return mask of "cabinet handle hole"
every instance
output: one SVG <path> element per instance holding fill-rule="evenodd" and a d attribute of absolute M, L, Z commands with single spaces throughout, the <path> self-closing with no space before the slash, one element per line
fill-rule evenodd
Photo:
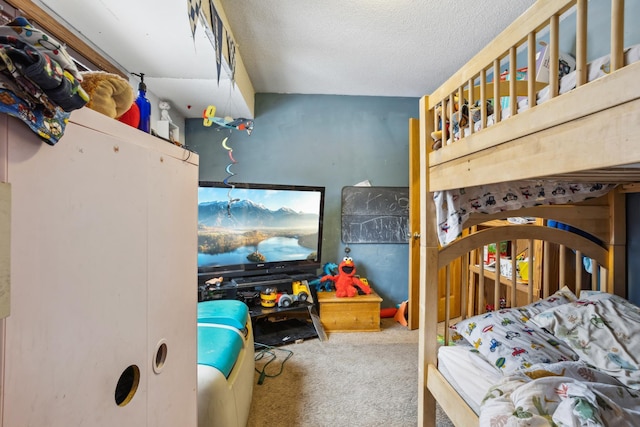
<path fill-rule="evenodd" d="M 115 393 L 115 401 L 118 406 L 124 407 L 131 401 L 137 390 L 140 379 L 140 371 L 138 366 L 134 365 L 130 365 L 121 374 L 116 386 Z"/>
<path fill-rule="evenodd" d="M 158 374 L 162 371 L 166 361 L 168 350 L 168 348 L 165 342 L 161 341 L 158 346 L 156 350 L 155 357 L 153 363 L 153 368 L 155 373 Z"/>

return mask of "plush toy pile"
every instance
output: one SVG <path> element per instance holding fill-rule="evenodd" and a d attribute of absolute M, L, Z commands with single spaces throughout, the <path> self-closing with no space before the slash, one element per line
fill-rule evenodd
<path fill-rule="evenodd" d="M 54 146 L 63 135 L 71 111 L 82 108 L 88 102 L 88 95 L 80 85 L 82 78 L 63 45 L 42 31 L 35 28 L 23 17 L 18 17 L 0 28 L 0 112 L 13 116 L 21 120 L 46 143 Z"/>
<path fill-rule="evenodd" d="M 353 297 L 358 295 L 358 288 L 366 294 L 371 294 L 371 288 L 356 276 L 356 267 L 351 257 L 345 257 L 338 267 L 338 275 L 327 275 L 321 278 L 321 283 L 329 280 L 333 282 L 336 290 L 336 297 Z"/>
<path fill-rule="evenodd" d="M 446 129 L 447 139 L 446 144 L 461 138 L 460 132 L 464 132 L 464 128 L 468 126 L 470 119 L 473 126 L 481 120 L 482 109 L 479 101 L 470 106 L 464 98 L 462 103 L 459 102 L 458 96 L 454 96 L 452 105 L 448 102 L 443 102 L 444 106 L 441 104 L 436 107 L 435 112 L 439 128 L 430 134 L 433 140 L 432 150 L 437 150 L 441 148 L 443 144 L 443 131 L 442 122 L 444 117 L 444 129 Z M 489 100 L 486 104 L 486 116 L 493 115 L 493 106 Z"/>

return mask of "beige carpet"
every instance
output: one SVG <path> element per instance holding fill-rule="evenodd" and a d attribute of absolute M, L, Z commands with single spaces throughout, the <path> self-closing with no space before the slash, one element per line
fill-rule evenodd
<path fill-rule="evenodd" d="M 332 333 L 325 342 L 314 339 L 273 349 L 277 358 L 268 364 L 265 371 L 268 375 L 262 385 L 257 385 L 260 374 L 256 373 L 249 427 L 324 427 L 328 426 L 363 427 L 400 427 L 417 425 L 418 331 L 410 331 L 391 319 L 383 319 L 381 332 L 355 333 Z M 440 411 L 438 425 L 444 427 L 452 426 L 451 422 Z M 260 371 L 271 358 L 268 353 L 255 363 Z M 289 354 L 287 351 L 293 352 L 282 368 L 282 363 Z"/>

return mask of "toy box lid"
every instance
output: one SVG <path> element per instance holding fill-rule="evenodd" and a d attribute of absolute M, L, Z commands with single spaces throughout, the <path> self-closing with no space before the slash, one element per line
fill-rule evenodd
<path fill-rule="evenodd" d="M 246 304 L 237 300 L 212 300 L 198 303 L 197 319 L 198 323 L 205 323 L 220 324 L 234 327 L 239 330 L 245 330 L 249 310 Z"/>

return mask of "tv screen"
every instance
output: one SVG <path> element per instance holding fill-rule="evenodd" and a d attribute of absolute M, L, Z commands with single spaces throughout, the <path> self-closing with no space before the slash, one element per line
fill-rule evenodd
<path fill-rule="evenodd" d="M 230 278 L 263 274 L 309 272 L 314 273 L 320 267 L 324 200 L 324 187 L 313 187 L 307 186 L 236 183 L 233 187 L 221 182 L 200 182 L 198 193 L 198 277 L 205 280 L 212 277 Z"/>

